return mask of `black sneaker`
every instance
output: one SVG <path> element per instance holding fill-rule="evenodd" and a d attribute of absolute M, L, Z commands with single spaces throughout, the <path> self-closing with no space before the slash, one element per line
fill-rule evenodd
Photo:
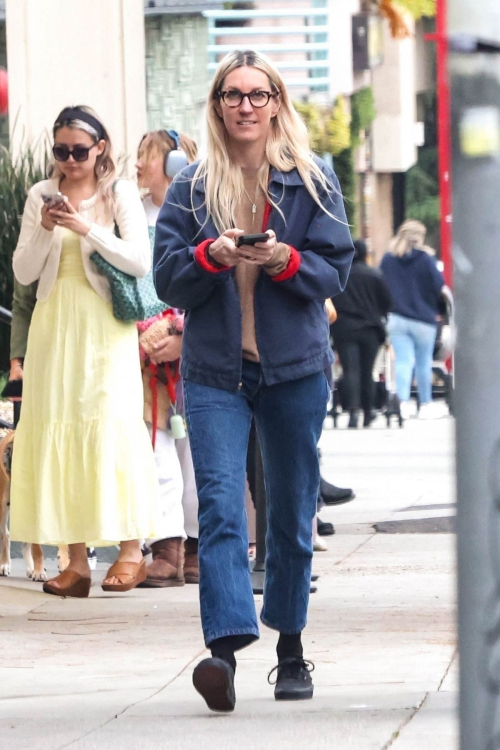
<path fill-rule="evenodd" d="M 193 673 L 193 684 L 196 689 L 205 700 L 209 709 L 216 712 L 231 712 L 235 709 L 234 671 L 229 663 L 222 659 L 214 657 L 203 659 L 196 667 Z"/>
<path fill-rule="evenodd" d="M 318 516 L 317 521 L 317 533 L 321 536 L 329 536 L 334 534 L 335 530 L 333 524 L 329 522 L 323 522 Z"/>
<path fill-rule="evenodd" d="M 322 478 L 321 477 L 320 486 L 320 495 L 321 499 L 325 505 L 334 505 L 346 503 L 354 499 L 355 495 L 351 488 L 343 488 L 333 485 Z"/>
<path fill-rule="evenodd" d="M 272 669 L 268 676 L 268 680 L 269 684 L 275 684 L 274 696 L 276 700 L 305 700 L 313 698 L 314 687 L 310 673 L 314 670 L 314 664 L 299 657 L 289 657 L 279 661 L 278 665 Z M 271 682 L 271 675 L 277 670 L 276 683 Z"/>

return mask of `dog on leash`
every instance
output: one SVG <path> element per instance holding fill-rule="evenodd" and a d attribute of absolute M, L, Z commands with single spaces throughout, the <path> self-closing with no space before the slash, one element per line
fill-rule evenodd
<path fill-rule="evenodd" d="M 0 576 L 9 576 L 11 572 L 10 539 L 8 524 L 10 497 L 10 470 L 15 431 L 9 430 L 0 442 L 0 543 L 1 547 L 0 554 Z M 23 557 L 25 562 L 27 576 L 34 581 L 47 581 L 47 576 L 44 564 L 44 557 L 42 547 L 38 544 L 23 543 Z M 58 552 L 58 566 L 60 571 L 64 570 L 69 562 L 68 546 L 60 546 Z"/>

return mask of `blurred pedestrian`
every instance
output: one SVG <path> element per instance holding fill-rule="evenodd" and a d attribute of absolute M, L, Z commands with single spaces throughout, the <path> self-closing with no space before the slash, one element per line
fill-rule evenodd
<path fill-rule="evenodd" d="M 198 502 L 189 438 L 175 439 L 168 427 L 171 404 L 166 387 L 160 382 L 153 392 L 149 368 L 144 362 L 143 381 L 145 396 L 145 419 L 152 435 L 155 420 L 155 456 L 163 504 L 166 533 L 166 537 L 147 540 L 154 560 L 147 566 L 147 577 L 139 586 L 153 588 L 181 586 L 185 583 L 198 583 Z M 138 186 L 146 192 L 143 198 L 150 234 L 154 238 L 157 218 L 173 178 L 180 169 L 196 159 L 197 145 L 187 136 L 172 130 L 158 130 L 146 133 L 139 146 L 136 165 Z M 149 337 L 150 343 L 148 360 L 157 366 L 179 362 L 182 345 L 182 331 L 173 331 L 168 319 L 163 318 L 156 321 L 145 330 L 144 323 L 138 326 L 145 331 L 140 338 L 143 348 Z"/>
<path fill-rule="evenodd" d="M 19 240 L 13 259 L 14 272 L 20 284 L 29 285 L 38 280 L 37 301 L 30 324 L 23 376 L 23 409 L 17 430 L 12 472 L 11 534 L 14 539 L 43 544 L 69 544 L 69 568 L 44 585 L 45 592 L 61 596 L 88 596 L 91 576 L 84 543 L 94 546 L 120 545 L 118 558 L 103 581 L 104 590 L 127 591 L 147 575 L 138 539 L 158 535 L 162 530 L 159 492 L 151 443 L 142 416 L 142 386 L 135 325 L 118 321 L 113 317 L 108 280 L 98 272 L 88 256 L 96 249 L 110 264 L 135 277 L 145 276 L 150 264 L 150 248 L 146 221 L 137 188 L 128 180 L 117 180 L 110 136 L 99 117 L 87 106 L 62 109 L 53 126 L 55 162 L 51 179 L 33 185 L 26 201 Z"/>
<path fill-rule="evenodd" d="M 343 372 L 342 382 L 343 406 L 350 414 L 348 427 L 358 428 L 360 407 L 363 411 L 363 426 L 368 427 L 374 418 L 373 407 L 374 386 L 373 379 L 373 367 L 379 348 L 386 338 L 385 325 L 391 302 L 390 293 L 380 271 L 367 265 L 367 245 L 362 239 L 354 242 L 355 254 L 352 268 L 345 290 L 334 299 L 338 317 L 331 328 L 335 348 L 339 355 Z"/>
<path fill-rule="evenodd" d="M 200 531 L 199 553 L 201 614 L 205 640 L 213 655 L 196 666 L 192 681 L 212 710 L 234 710 L 235 652 L 259 638 L 248 563 L 248 535 L 245 511 L 245 473 L 250 422 L 253 414 L 261 447 L 267 491 L 268 513 L 266 576 L 262 622 L 279 632 L 276 700 L 312 698 L 311 664 L 304 660 L 301 633 L 305 626 L 311 577 L 312 533 L 319 483 L 317 444 L 325 417 L 328 387 L 325 375 L 332 361 L 324 301 L 344 288 L 352 258 L 352 245 L 336 175 L 311 153 L 306 128 L 294 109 L 279 72 L 258 52 L 229 53 L 218 66 L 208 99 L 208 155 L 198 165 L 187 168 L 174 180 L 157 222 L 154 275 L 159 296 L 171 305 L 187 310 L 182 362 L 188 423 L 198 490 Z"/>
<path fill-rule="evenodd" d="M 442 410 L 436 409 L 432 401 L 432 370 L 433 354 L 436 338 L 439 299 L 444 285 L 444 279 L 437 267 L 436 261 L 425 246 L 426 228 L 420 221 L 407 220 L 401 226 L 389 246 L 389 250 L 384 256 L 380 267 L 391 294 L 392 302 L 388 325 L 389 338 L 395 354 L 395 369 L 397 393 L 401 404 L 401 414 L 404 420 L 409 417 L 411 388 L 414 370 L 416 378 L 420 404 L 419 417 L 426 419 L 442 416 Z"/>

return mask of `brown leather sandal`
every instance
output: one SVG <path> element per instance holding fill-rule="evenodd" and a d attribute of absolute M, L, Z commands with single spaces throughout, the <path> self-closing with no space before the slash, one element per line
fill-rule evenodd
<path fill-rule="evenodd" d="M 43 584 L 43 592 L 62 597 L 67 597 L 84 598 L 88 597 L 91 585 L 91 581 L 90 577 L 84 577 L 74 571 L 68 570 L 64 570 L 63 572 Z M 55 583 L 58 585 L 53 585 Z"/>
<path fill-rule="evenodd" d="M 145 580 L 147 574 L 146 569 L 146 563 L 144 558 L 139 562 L 125 562 L 117 561 L 110 567 L 102 584 L 103 591 L 120 592 L 125 592 L 132 589 Z M 111 577 L 115 577 L 120 580 L 120 584 L 114 584 L 106 583 Z"/>

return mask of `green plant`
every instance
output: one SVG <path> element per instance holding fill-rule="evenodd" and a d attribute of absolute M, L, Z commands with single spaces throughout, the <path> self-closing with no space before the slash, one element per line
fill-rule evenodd
<path fill-rule="evenodd" d="M 376 116 L 376 111 L 374 95 L 372 87 L 365 87 L 354 93 L 351 97 L 351 138 L 354 146 L 359 145 L 361 132 L 369 130 Z"/>
<path fill-rule="evenodd" d="M 325 119 L 324 128 L 323 151 L 330 153 L 336 157 L 351 146 L 351 131 L 350 127 L 351 121 L 347 109 L 345 100 L 343 96 L 339 96 L 329 114 Z"/>
<path fill-rule="evenodd" d="M 29 188 L 35 183 L 43 179 L 45 175 L 46 155 L 38 160 L 30 148 L 24 149 L 19 157 L 14 158 L 10 150 L 0 145 L 0 305 L 11 310 L 12 305 L 13 279 L 12 270 L 12 256 L 18 240 L 23 210 Z M 8 326 L 0 323 L 0 371 L 8 370 L 9 360 L 9 348 L 10 330 Z"/>
<path fill-rule="evenodd" d="M 340 153 L 334 160 L 334 167 L 342 190 L 347 218 L 349 225 L 354 228 L 356 216 L 356 177 L 354 165 L 354 150 L 351 146 Z"/>
<path fill-rule="evenodd" d="M 311 148 L 315 153 L 320 154 L 324 151 L 322 147 L 324 138 L 324 125 L 322 112 L 319 106 L 315 104 L 302 102 L 294 102 L 294 106 L 304 122 L 308 131 Z"/>
<path fill-rule="evenodd" d="M 419 153 L 418 163 L 408 171 L 406 181 L 406 218 L 417 219 L 426 225 L 428 233 L 428 243 L 436 248 L 439 240 L 440 206 L 438 177 L 437 172 L 437 152 L 435 148 L 422 149 Z"/>
<path fill-rule="evenodd" d="M 344 197 L 346 212 L 349 224 L 354 225 L 356 208 L 355 203 L 356 178 L 354 166 L 354 150 L 352 140 L 352 125 L 347 109 L 344 97 L 339 95 L 332 108 L 322 108 L 318 105 L 312 103 L 294 102 L 295 107 L 307 126 L 312 150 L 321 156 L 327 153 L 333 155 L 335 171 L 339 180 Z"/>

